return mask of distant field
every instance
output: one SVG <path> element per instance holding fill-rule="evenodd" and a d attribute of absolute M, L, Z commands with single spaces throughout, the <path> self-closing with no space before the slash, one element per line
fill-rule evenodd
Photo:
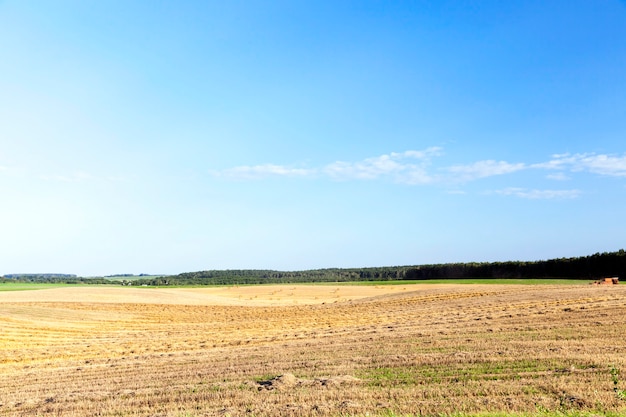
<path fill-rule="evenodd" d="M 101 278 L 113 281 L 132 281 L 142 279 L 153 279 L 162 277 L 164 275 L 154 275 L 134 276 L 136 275 L 130 276 L 123 276 L 119 275 L 121 276 L 113 276 L 95 277 L 92 278 Z"/>
<path fill-rule="evenodd" d="M 419 280 L 363 281 L 330 283 L 326 282 L 322 283 L 304 283 L 285 284 L 283 285 L 304 286 L 326 286 L 330 285 L 343 286 L 396 286 L 420 284 L 424 285 L 443 284 L 494 284 L 503 285 L 507 284 L 512 285 L 586 285 L 593 281 L 568 279 L 505 279 L 479 278 L 477 279 L 455 279 L 433 280 Z M 65 284 L 61 283 L 57 284 L 23 283 L 0 283 L 0 291 L 15 291 L 56 288 L 71 286 L 90 286 L 94 284 Z M 132 281 L 145 278 L 157 278 L 162 276 L 135 276 L 131 277 L 113 276 L 104 278 L 113 281 Z M 218 285 L 212 286 L 162 286 L 158 288 L 225 288 L 230 286 Z M 242 288 L 247 285 L 241 285 Z M 151 286 L 147 288 L 155 288 Z M 263 287 L 267 285 L 260 285 Z"/>
<path fill-rule="evenodd" d="M 325 285 L 269 285 L 219 286 L 187 288 L 150 287 L 94 286 L 87 285 L 77 286 L 61 286 L 49 287 L 49 291 L 28 291 L 29 287 L 22 287 L 21 293 L 0 294 L 0 301 L 27 302 L 61 302 L 65 303 L 77 301 L 88 303 L 164 304 L 181 305 L 202 305 L 207 306 L 220 305 L 243 306 L 280 306 L 300 304 L 320 304 L 352 301 L 365 298 L 400 293 L 416 289 L 419 285 L 383 286 Z"/>
<path fill-rule="evenodd" d="M 50 284 L 28 283 L 0 283 L 0 291 L 17 291 L 32 290 L 47 289 L 67 287 L 73 286 L 66 284 Z"/>
<path fill-rule="evenodd" d="M 610 367 L 626 372 L 626 286 L 606 287 L 589 286 L 577 281 L 576 285 L 446 284 L 422 285 L 282 285 L 194 288 L 60 287 L 38 291 L 0 292 L 0 416 L 44 415 L 157 416 L 185 417 L 206 416 L 445 416 L 590 417 L 626 415 L 626 403 L 613 389 L 626 390 L 622 379 L 615 386 Z"/>

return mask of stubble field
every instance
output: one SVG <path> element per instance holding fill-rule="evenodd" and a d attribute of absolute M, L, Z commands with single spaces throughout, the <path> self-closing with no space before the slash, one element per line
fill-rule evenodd
<path fill-rule="evenodd" d="M 457 413 L 468 415 L 490 412 L 545 415 L 557 412 L 573 415 L 626 415 L 626 402 L 616 394 L 611 368 L 626 370 L 626 288 L 579 285 L 454 285 L 324 286 L 285 285 L 191 289 L 72 287 L 33 291 L 0 292 L 0 416 L 45 415 L 78 416 L 256 416 L 439 415 Z M 617 389 L 626 389 L 626 384 L 619 379 Z"/>

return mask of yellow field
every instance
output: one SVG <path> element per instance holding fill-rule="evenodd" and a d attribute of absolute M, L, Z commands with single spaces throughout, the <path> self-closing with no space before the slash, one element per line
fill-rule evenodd
<path fill-rule="evenodd" d="M 42 415 L 161 416 L 308 416 L 420 414 L 491 411 L 528 412 L 548 410 L 626 413 L 626 402 L 616 396 L 609 366 L 626 371 L 626 287 L 477 285 L 332 286 L 278 285 L 181 289 L 78 287 L 0 293 L 0 416 Z M 619 381 L 618 388 L 626 389 L 626 383 Z"/>
<path fill-rule="evenodd" d="M 318 304 L 341 301 L 349 301 L 403 291 L 416 285 L 394 286 L 390 285 L 372 286 L 342 285 L 260 285 L 258 286 L 246 286 L 166 289 L 162 288 L 110 287 L 75 287 L 59 288 L 41 291 L 0 292 L 0 302 L 70 302 L 103 303 L 125 303 L 191 305 L 208 305 L 258 306 L 305 304 Z"/>

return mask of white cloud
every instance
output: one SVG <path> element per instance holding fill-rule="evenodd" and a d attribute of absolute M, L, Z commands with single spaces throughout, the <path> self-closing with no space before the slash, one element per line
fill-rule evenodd
<path fill-rule="evenodd" d="M 590 172 L 602 175 L 613 176 L 626 176 L 626 156 L 600 155 L 590 154 L 592 155 L 575 155 L 578 159 L 578 165 L 573 168 L 576 170 L 587 170 Z"/>
<path fill-rule="evenodd" d="M 569 170 L 573 172 L 590 172 L 596 174 L 608 176 L 626 177 L 626 155 L 620 156 L 605 154 L 583 153 L 577 154 L 561 154 L 553 155 L 551 160 L 545 163 L 532 165 L 537 168 L 552 169 Z"/>
<path fill-rule="evenodd" d="M 321 168 L 295 168 L 283 165 L 269 164 L 250 166 L 241 166 L 219 171 L 214 171 L 213 175 L 239 179 L 258 179 L 270 177 L 309 177 L 323 175 L 339 181 L 346 180 L 372 180 L 387 176 L 398 182 L 410 184 L 422 184 L 432 182 L 434 178 L 427 173 L 426 166 L 430 164 L 430 159 L 434 156 L 441 154 L 441 148 L 432 147 L 421 151 L 410 150 L 400 153 L 395 152 L 365 159 L 357 162 L 338 161 L 327 165 Z"/>
<path fill-rule="evenodd" d="M 323 172 L 332 178 L 338 180 L 360 179 L 361 180 L 376 179 L 382 177 L 390 177 L 398 182 L 410 184 L 423 184 L 433 182 L 434 178 L 427 173 L 426 168 L 430 163 L 430 158 L 441 154 L 441 148 L 436 147 L 432 147 L 422 151 L 415 151 L 411 150 L 401 153 L 392 153 L 366 159 L 355 163 L 340 161 L 331 164 L 324 167 Z"/>
<path fill-rule="evenodd" d="M 402 170 L 401 165 L 390 158 L 388 154 L 374 158 L 369 158 L 361 162 L 352 163 L 341 161 L 336 162 L 325 167 L 323 171 L 330 176 L 337 179 L 373 179 L 392 172 Z"/>
<path fill-rule="evenodd" d="M 269 164 L 250 166 L 241 166 L 214 172 L 216 176 L 239 179 L 255 179 L 271 177 L 324 177 L 339 181 L 361 180 L 368 181 L 384 179 L 399 183 L 411 185 L 442 184 L 454 184 L 465 183 L 496 176 L 503 176 L 527 170 L 548 170 L 547 179 L 560 181 L 571 180 L 569 173 L 584 172 L 606 176 L 626 177 L 626 156 L 590 153 L 553 155 L 548 161 L 536 164 L 520 162 L 515 163 L 493 160 L 482 160 L 475 162 L 444 167 L 432 167 L 433 158 L 443 154 L 442 148 L 432 147 L 420 151 L 410 150 L 403 152 L 394 152 L 357 161 L 337 161 L 320 167 L 306 168 Z M 524 188 L 507 188 L 496 192 L 502 195 L 513 195 L 521 198 L 536 199 L 566 199 L 577 198 L 583 193 L 579 190 L 548 190 Z"/>
<path fill-rule="evenodd" d="M 434 156 L 441 156 L 443 153 L 443 148 L 439 147 L 430 147 L 421 151 L 409 150 L 402 153 L 391 153 L 392 156 L 397 157 L 409 157 L 419 159 L 426 159 L 430 158 Z"/>
<path fill-rule="evenodd" d="M 247 166 L 241 166 L 232 168 L 219 172 L 215 173 L 216 175 L 239 179 L 257 179 L 275 176 L 284 176 L 301 177 L 308 176 L 315 174 L 315 170 L 304 169 L 300 168 L 293 168 L 285 166 L 273 164 L 263 164 L 265 165 Z"/>
<path fill-rule="evenodd" d="M 565 169 L 572 161 L 567 162 L 570 155 L 566 153 L 567 154 L 556 154 L 552 155 L 552 158 L 549 162 L 539 163 L 531 165 L 532 168 L 543 169 Z"/>
<path fill-rule="evenodd" d="M 524 163 L 510 163 L 503 161 L 485 160 L 466 165 L 458 165 L 447 168 L 446 170 L 452 173 L 452 179 L 459 181 L 470 181 L 482 178 L 513 173 L 528 168 Z"/>
<path fill-rule="evenodd" d="M 547 179 L 559 181 L 564 181 L 572 179 L 564 173 L 562 172 L 558 172 L 556 173 L 550 174 L 546 176 Z"/>
<path fill-rule="evenodd" d="M 401 175 L 397 176 L 396 181 L 407 184 L 412 185 L 424 184 L 433 183 L 439 181 L 438 177 L 433 176 L 429 174 L 425 169 L 417 167 L 413 167 L 405 172 Z"/>
<path fill-rule="evenodd" d="M 514 196 L 527 199 L 573 199 L 578 197 L 583 193 L 579 190 L 574 189 L 570 190 L 541 190 L 510 187 L 502 190 L 495 191 L 496 194 L 507 196 Z"/>

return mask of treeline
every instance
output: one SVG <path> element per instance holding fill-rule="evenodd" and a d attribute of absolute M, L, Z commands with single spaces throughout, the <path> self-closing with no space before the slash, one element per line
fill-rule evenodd
<path fill-rule="evenodd" d="M 151 275 L 145 274 L 136 275 L 132 274 L 112 275 L 101 277 L 80 277 L 74 274 L 58 274 L 46 273 L 44 274 L 7 274 L 3 276 L 0 276 L 0 283 L 38 283 L 61 284 L 77 284 L 112 285 L 120 285 L 120 282 L 127 286 L 130 278 L 141 277 L 147 277 Z M 121 277 L 129 279 L 120 281 Z"/>
<path fill-rule="evenodd" d="M 286 283 L 332 282 L 362 281 L 358 269 L 321 269 L 319 270 L 295 271 L 253 270 L 214 270 L 184 273 L 173 276 L 166 276 L 148 279 L 139 279 L 126 283 L 133 286 L 142 285 L 158 286 L 165 285 L 222 285 L 245 284 Z"/>
<path fill-rule="evenodd" d="M 386 267 L 341 269 L 337 268 L 300 271 L 248 270 L 214 270 L 184 273 L 178 275 L 147 279 L 140 279 L 127 283 L 127 285 L 147 285 L 151 286 L 174 285 L 220 285 L 286 283 L 369 281 L 414 280 L 481 278 L 562 278 L 588 280 L 617 276 L 623 278 L 626 274 L 626 252 L 622 249 L 616 252 L 597 253 L 589 256 L 526 262 L 520 261 L 473 263 L 458 263 Z"/>
<path fill-rule="evenodd" d="M 102 278 L 87 278 L 81 277 L 71 274 L 7 274 L 0 278 L 0 283 L 40 283 L 63 284 L 104 284 L 119 285 L 119 281 L 109 280 Z"/>
<path fill-rule="evenodd" d="M 120 278 L 131 277 L 129 278 L 136 277 L 142 277 L 151 276 L 151 274 L 142 273 L 138 275 L 129 273 L 125 273 L 123 274 L 117 274 L 109 275 L 105 275 L 104 278 Z"/>
<path fill-rule="evenodd" d="M 409 269 L 405 279 L 435 279 L 458 278 L 515 278 L 519 279 L 530 278 L 561 278 L 590 280 L 606 277 L 624 277 L 626 273 L 626 252 L 622 249 L 616 252 L 598 253 L 588 256 L 569 258 L 562 258 L 530 262 L 518 261 L 483 263 L 464 263 L 433 265 L 426 265 Z"/>
<path fill-rule="evenodd" d="M 299 271 L 247 270 L 213 270 L 184 273 L 172 276 L 150 277 L 122 281 L 103 278 L 86 278 L 68 274 L 11 274 L 0 278 L 0 282 L 25 282 L 48 283 L 128 285 L 136 286 L 193 285 L 228 285 L 251 284 L 289 283 L 415 280 L 487 278 L 562 278 L 588 280 L 594 280 L 606 277 L 626 277 L 626 252 L 622 249 L 616 252 L 597 253 L 589 256 L 536 261 L 523 261 L 433 264 L 428 265 L 363 268 L 335 268 Z"/>
<path fill-rule="evenodd" d="M 78 277 L 74 274 L 67 274 L 49 273 L 35 274 L 29 273 L 27 274 L 6 274 L 3 278 L 16 279 L 60 279 L 75 278 Z"/>

